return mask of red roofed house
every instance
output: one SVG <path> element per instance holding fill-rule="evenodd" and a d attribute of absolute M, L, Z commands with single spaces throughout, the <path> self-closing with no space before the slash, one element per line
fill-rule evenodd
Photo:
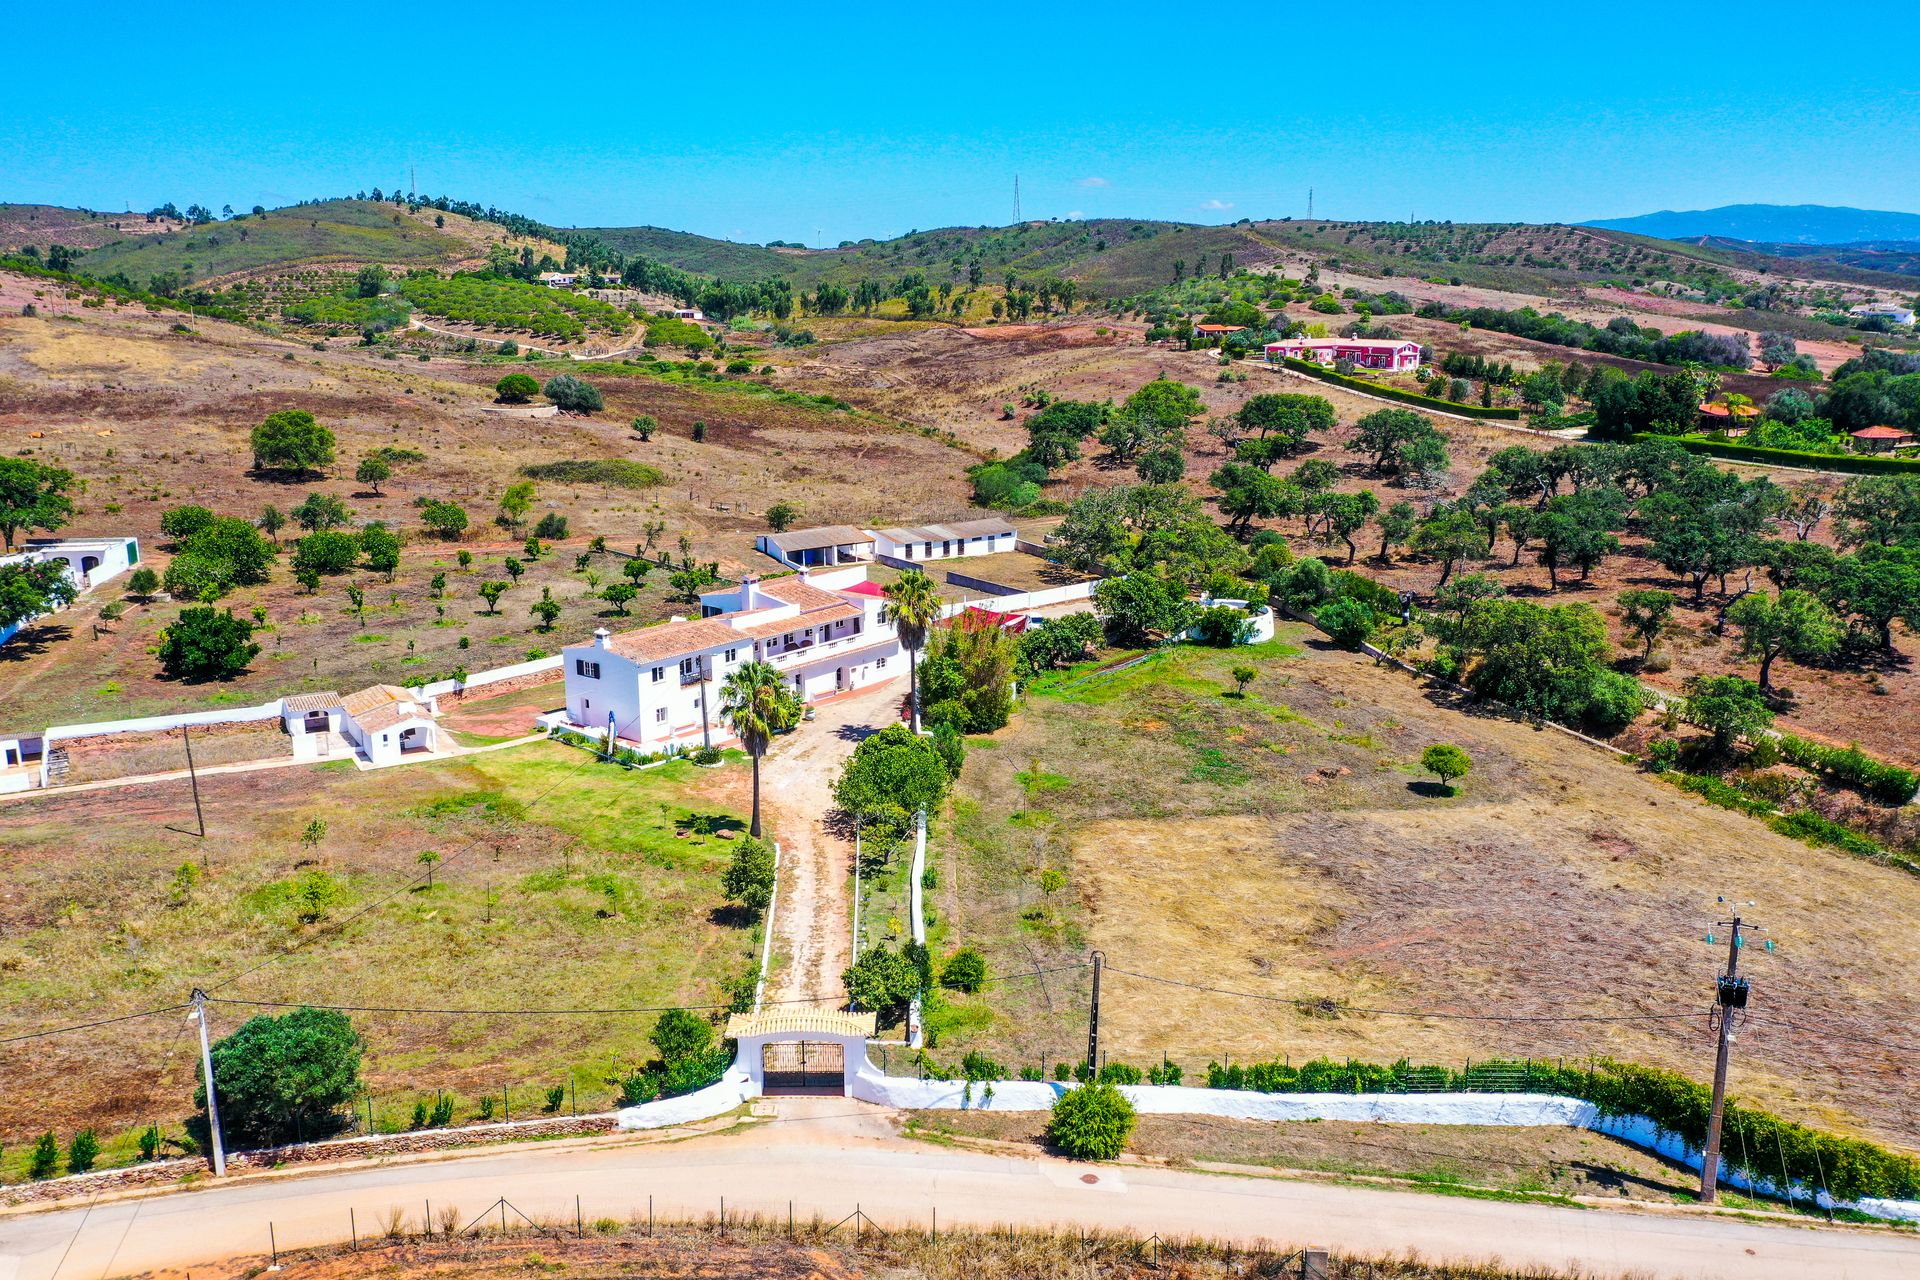
<path fill-rule="evenodd" d="M 1913 443 L 1915 436 L 1911 433 L 1888 425 L 1874 425 L 1852 432 L 1851 436 L 1856 452 L 1882 452 L 1896 449 L 1905 444 Z"/>
<path fill-rule="evenodd" d="M 621 744 L 649 753 L 730 743 L 735 735 L 718 714 L 720 685 L 733 670 L 750 660 L 768 663 L 788 678 L 804 703 L 906 674 L 893 624 L 885 620 L 885 597 L 867 589 L 864 566 L 759 581 L 747 576 L 734 588 L 702 594 L 701 618 L 683 618 L 614 635 L 602 627 L 590 642 L 563 649 L 567 719 L 575 728 L 603 737 L 611 726 Z"/>
<path fill-rule="evenodd" d="M 1266 359 L 1271 362 L 1283 359 L 1309 360 L 1328 367 L 1345 360 L 1358 368 L 1397 372 L 1417 370 L 1421 364 L 1420 344 L 1409 340 L 1345 338 L 1302 338 L 1285 339 L 1265 345 Z"/>

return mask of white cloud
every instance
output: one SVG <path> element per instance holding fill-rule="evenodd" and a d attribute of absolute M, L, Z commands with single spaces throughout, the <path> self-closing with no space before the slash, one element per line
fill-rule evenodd
<path fill-rule="evenodd" d="M 1077 185 L 1084 188 L 1104 188 L 1110 185 L 1109 180 L 1103 177 L 1095 176 L 1089 176 L 1079 180 Z"/>
<path fill-rule="evenodd" d="M 1078 220 L 1086 218 L 1085 212 L 1081 210 L 1071 210 L 1064 216 L 1070 220 Z"/>
<path fill-rule="evenodd" d="M 1230 210 L 1235 207 L 1233 202 L 1216 199 L 1205 200 L 1199 207 L 1204 210 L 1213 211 L 1223 211 Z"/>

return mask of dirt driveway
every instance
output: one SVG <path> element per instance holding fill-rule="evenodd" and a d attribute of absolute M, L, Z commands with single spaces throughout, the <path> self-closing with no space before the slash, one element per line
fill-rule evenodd
<path fill-rule="evenodd" d="M 767 824 L 782 848 L 780 887 L 774 923 L 777 954 L 785 960 L 766 994 L 769 1001 L 812 1000 L 836 1007 L 844 1001 L 840 977 L 851 956 L 851 902 L 846 885 L 852 869 L 853 843 L 835 833 L 826 822 L 832 805 L 831 785 L 859 741 L 893 722 L 908 685 L 897 679 L 818 705 L 817 718 L 778 742 L 762 763 L 762 788 Z"/>

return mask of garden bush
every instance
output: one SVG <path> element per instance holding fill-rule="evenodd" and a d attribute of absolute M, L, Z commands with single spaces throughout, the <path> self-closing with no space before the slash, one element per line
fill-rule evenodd
<path fill-rule="evenodd" d="M 1863 793 L 1886 804 L 1903 805 L 1912 800 L 1920 786 L 1920 776 L 1909 770 L 1871 758 L 1856 745 L 1836 748 L 1784 733 L 1776 740 L 1782 757 L 1796 766 Z"/>
<path fill-rule="evenodd" d="M 1113 1160 L 1123 1152 L 1137 1122 L 1134 1105 L 1111 1083 L 1086 1083 L 1065 1092 L 1054 1102 L 1045 1137 L 1054 1148 L 1070 1158 L 1089 1160 Z"/>

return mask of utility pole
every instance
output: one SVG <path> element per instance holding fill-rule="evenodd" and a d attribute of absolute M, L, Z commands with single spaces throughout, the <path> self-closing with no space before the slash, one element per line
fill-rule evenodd
<path fill-rule="evenodd" d="M 1103 951 L 1096 950 L 1091 953 L 1093 971 L 1092 992 L 1089 1021 L 1087 1062 L 1090 1082 L 1097 1078 L 1099 1067 L 1099 1016 L 1101 977 L 1105 959 Z"/>
<path fill-rule="evenodd" d="M 1709 1120 L 1701 1174 L 1700 1203 L 1716 1203 L 1724 1105 L 1734 1014 L 1748 1005 L 1749 983 L 1738 975 L 1743 928 L 1749 926 L 1736 909 L 1731 920 L 1718 922 L 1730 926 L 1726 972 L 1716 979 L 1716 1004 L 1714 1015 L 1718 1020 L 1717 1050 Z"/>
<path fill-rule="evenodd" d="M 225 1159 L 210 1050 L 206 1005 L 207 994 L 196 986 L 191 995 L 193 1010 L 190 1018 L 198 1027 L 204 1082 L 206 1093 L 213 1166 L 215 1176 L 223 1176 L 225 1171 Z"/>
<path fill-rule="evenodd" d="M 1308 199 L 1307 216 L 1308 220 L 1312 220 L 1314 215 L 1314 190 L 1310 185 Z"/>
<path fill-rule="evenodd" d="M 197 784 L 197 775 L 191 750 L 190 727 L 183 725 L 182 730 L 194 804 L 199 837 L 204 839 L 205 833 L 204 819 L 200 795 Z"/>
<path fill-rule="evenodd" d="M 1014 179 L 1014 223 L 1018 224 L 1021 220 L 1020 185 L 1017 173 Z"/>

